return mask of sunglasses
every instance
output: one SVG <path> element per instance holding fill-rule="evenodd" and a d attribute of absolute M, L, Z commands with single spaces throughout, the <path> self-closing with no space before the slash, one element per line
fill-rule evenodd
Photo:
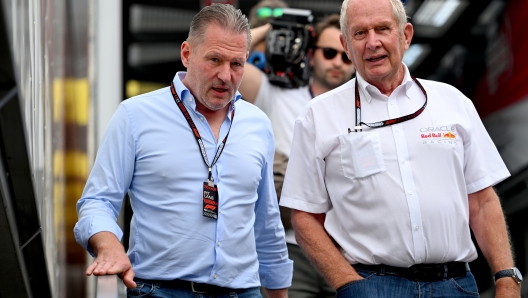
<path fill-rule="evenodd" d="M 266 7 L 262 7 L 258 9 L 257 8 L 256 14 L 259 19 L 264 19 L 272 17 L 279 17 L 283 15 L 283 8 L 274 8 Z"/>
<path fill-rule="evenodd" d="M 345 52 L 336 50 L 332 48 L 315 46 L 315 49 L 320 49 L 323 51 L 323 55 L 325 59 L 330 60 L 334 59 L 337 54 L 340 53 L 341 53 L 341 58 L 344 64 L 351 64 L 352 62 L 348 57 Z"/>

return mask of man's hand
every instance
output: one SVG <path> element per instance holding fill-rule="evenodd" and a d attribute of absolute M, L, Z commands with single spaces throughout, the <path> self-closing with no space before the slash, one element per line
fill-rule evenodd
<path fill-rule="evenodd" d="M 354 269 L 352 265 L 347 261 L 338 249 L 324 229 L 325 214 L 315 214 L 293 209 L 292 214 L 292 224 L 295 231 L 296 240 L 316 269 L 323 275 L 329 286 L 336 290 L 340 287 L 350 282 L 363 279 Z"/>
<path fill-rule="evenodd" d="M 96 256 L 97 256 L 92 264 L 87 268 L 86 273 L 87 276 L 91 275 L 98 276 L 117 274 L 123 281 L 127 288 L 135 288 L 136 284 L 133 280 L 135 275 L 130 261 L 122 245 L 114 234 L 110 232 L 101 232 L 94 235 L 90 238 L 89 244 Z"/>

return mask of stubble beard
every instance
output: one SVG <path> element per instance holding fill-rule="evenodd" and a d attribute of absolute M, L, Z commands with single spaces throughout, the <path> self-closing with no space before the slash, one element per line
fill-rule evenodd
<path fill-rule="evenodd" d="M 334 70 L 335 69 L 328 69 L 330 70 L 326 70 L 323 77 L 318 79 L 321 85 L 326 88 L 326 89 L 331 90 L 340 86 L 346 82 L 347 80 L 343 71 L 339 69 L 341 73 L 342 77 L 340 79 L 334 78 L 331 76 L 330 72 Z"/>

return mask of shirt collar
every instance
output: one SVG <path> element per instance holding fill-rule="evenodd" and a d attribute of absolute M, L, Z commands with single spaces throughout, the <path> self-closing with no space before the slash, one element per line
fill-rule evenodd
<path fill-rule="evenodd" d="M 408 95 L 409 90 L 412 86 L 414 82 L 411 77 L 410 73 L 407 66 L 402 62 L 402 63 L 404 67 L 404 78 L 402 82 L 401 86 L 404 86 L 405 90 L 405 94 L 407 98 L 410 98 L 409 93 Z"/>
<path fill-rule="evenodd" d="M 362 78 L 358 71 L 356 74 L 356 79 L 358 83 L 359 90 L 364 99 L 366 99 L 369 104 L 372 100 L 372 96 L 375 91 L 378 95 L 380 92 L 376 87 L 372 85 Z M 408 69 L 406 65 L 402 62 L 404 69 L 404 77 L 400 86 L 397 87 L 403 86 L 405 89 L 405 94 L 407 98 L 410 98 L 408 92 L 413 83 L 413 82 Z"/>
<path fill-rule="evenodd" d="M 194 99 L 192 95 L 188 89 L 182 82 L 186 75 L 188 73 L 184 71 L 180 71 L 178 72 L 177 72 L 173 80 L 174 85 L 177 93 L 182 101 L 186 104 L 192 106 L 194 110 L 196 108 L 196 104 Z M 242 97 L 240 93 L 237 91 L 232 101 L 231 100 L 231 105 L 230 110 L 235 108 L 234 103 L 236 102 Z"/>

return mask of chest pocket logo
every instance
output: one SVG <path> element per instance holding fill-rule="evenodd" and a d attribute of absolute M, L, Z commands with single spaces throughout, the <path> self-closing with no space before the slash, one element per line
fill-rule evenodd
<path fill-rule="evenodd" d="M 349 134 L 339 136 L 341 151 L 341 162 L 344 174 L 344 176 L 351 179 L 358 178 L 363 178 L 386 171 L 379 134 L 375 132 L 361 132 L 357 133 L 347 133 Z"/>

